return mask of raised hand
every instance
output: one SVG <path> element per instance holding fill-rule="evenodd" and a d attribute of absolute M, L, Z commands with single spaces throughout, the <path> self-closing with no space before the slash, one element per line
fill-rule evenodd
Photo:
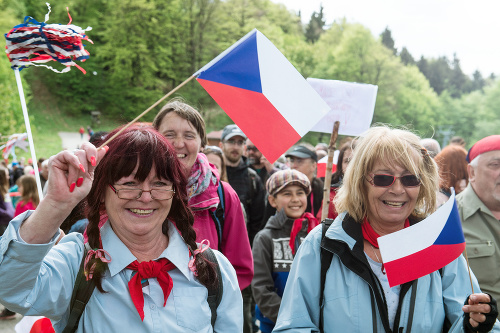
<path fill-rule="evenodd" d="M 77 149 L 73 151 L 63 151 L 54 156 L 49 159 L 49 173 L 47 194 L 36 209 L 34 213 L 23 223 L 20 229 L 20 235 L 23 240 L 28 243 L 35 244 L 46 243 L 50 241 L 58 231 L 61 224 L 71 211 L 89 192 L 91 188 L 93 180 L 95 168 L 107 151 L 107 147 L 98 151 L 95 146 L 89 143 L 84 143 L 81 149 Z"/>

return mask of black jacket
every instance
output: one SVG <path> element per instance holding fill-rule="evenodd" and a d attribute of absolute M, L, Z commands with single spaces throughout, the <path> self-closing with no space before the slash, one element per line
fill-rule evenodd
<path fill-rule="evenodd" d="M 231 186 L 236 192 L 244 208 L 247 215 L 247 230 L 250 242 L 251 245 L 256 234 L 256 233 L 262 229 L 261 224 L 265 208 L 265 190 L 261 180 L 257 173 L 247 165 L 246 157 L 242 157 L 240 164 L 236 167 L 226 167 L 228 181 Z"/>

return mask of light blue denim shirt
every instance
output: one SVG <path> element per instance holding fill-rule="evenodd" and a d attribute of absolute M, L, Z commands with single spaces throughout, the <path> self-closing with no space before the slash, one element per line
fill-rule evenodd
<path fill-rule="evenodd" d="M 188 267 L 189 255 L 188 248 L 173 224 L 169 224 L 169 245 L 160 256 L 169 259 L 177 267 L 169 272 L 173 282 L 173 288 L 164 308 L 163 305 L 163 293 L 155 277 L 149 279 L 149 286 L 143 288 L 145 320 L 142 321 L 131 299 L 128 288 L 128 284 L 133 272 L 125 267 L 136 259 L 125 245 L 121 242 L 107 222 L 101 229 L 101 236 L 103 247 L 112 258 L 102 283 L 103 289 L 108 293 L 102 293 L 95 289 L 80 320 L 77 332 L 212 332 L 210 307 L 207 302 L 207 289 L 198 282 Z M 65 236 L 58 245 L 53 246 L 60 233 L 56 234 L 48 244 L 27 244 L 19 236 L 18 230 L 21 224 L 32 212 L 28 211 L 13 220 L 0 240 L 0 302 L 13 311 L 26 315 L 41 315 L 51 319 L 56 332 L 62 332 L 69 317 L 69 305 L 75 280 L 83 255 L 84 244 L 82 235 L 75 233 Z M 215 332 L 242 332 L 243 319 L 242 299 L 235 271 L 227 259 L 219 251 L 215 251 L 220 266 L 223 282 L 223 296 L 217 311 Z"/>

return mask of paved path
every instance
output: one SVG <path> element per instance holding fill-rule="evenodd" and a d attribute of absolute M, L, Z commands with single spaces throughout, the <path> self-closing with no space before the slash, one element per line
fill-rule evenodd
<path fill-rule="evenodd" d="M 15 333 L 15 329 L 14 328 L 17 323 L 22 317 L 21 315 L 17 314 L 15 319 L 13 320 L 0 320 L 0 333 Z M 0 311 L 2 311 L 4 307 L 1 304 L 0 307 Z"/>
<path fill-rule="evenodd" d="M 88 134 L 84 133 L 83 138 L 82 140 L 80 133 L 76 132 L 58 132 L 58 134 L 62 141 L 62 149 L 65 149 L 72 150 L 80 147 L 81 144 L 88 141 Z"/>

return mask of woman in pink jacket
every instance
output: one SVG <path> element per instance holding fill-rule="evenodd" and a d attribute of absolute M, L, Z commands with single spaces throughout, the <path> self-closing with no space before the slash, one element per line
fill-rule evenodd
<path fill-rule="evenodd" d="M 28 210 L 35 210 L 39 203 L 39 199 L 35 177 L 31 175 L 25 175 L 20 177 L 17 181 L 18 189 L 21 195 L 21 200 L 17 203 L 15 211 L 14 216 L 17 216 L 22 213 Z"/>
<path fill-rule="evenodd" d="M 196 241 L 200 242 L 206 239 L 210 242 L 210 247 L 219 250 L 226 256 L 233 266 L 236 272 L 241 290 L 249 286 L 253 277 L 253 259 L 241 205 L 240 201 L 235 191 L 227 182 L 221 181 L 216 167 L 209 163 L 206 156 L 201 152 L 207 143 L 204 120 L 194 108 L 178 100 L 173 100 L 164 106 L 156 116 L 153 122 L 153 126 L 166 137 L 176 150 L 177 156 L 185 168 L 185 173 L 188 178 L 188 185 L 189 205 L 195 216 L 194 228 L 197 234 Z M 223 230 L 218 231 L 218 225 L 215 221 L 215 215 L 219 215 L 219 220 L 223 220 Z M 217 209 L 220 202 L 219 197 L 223 198 L 223 215 L 221 208 Z M 223 195 L 218 195 L 219 183 L 222 183 Z"/>

